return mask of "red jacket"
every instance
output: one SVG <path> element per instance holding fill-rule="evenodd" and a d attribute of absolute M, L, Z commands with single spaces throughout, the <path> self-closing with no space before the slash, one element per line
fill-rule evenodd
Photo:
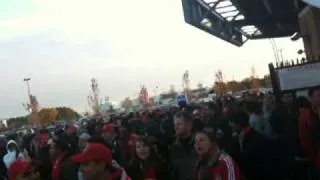
<path fill-rule="evenodd" d="M 213 180 L 240 180 L 240 171 L 238 166 L 228 154 L 223 153 L 219 152 L 216 156 L 209 159 L 206 163 L 201 165 L 201 162 L 198 163 L 195 170 L 195 176 L 194 180 L 202 180 L 206 179 Z"/>
<path fill-rule="evenodd" d="M 317 157 L 317 149 L 315 144 L 311 141 L 310 136 L 310 131 L 314 125 L 314 121 L 316 120 L 316 116 L 312 109 L 307 108 L 309 109 L 306 109 L 300 110 L 299 119 L 299 131 L 300 145 L 305 156 L 310 160 L 314 162 L 316 162 L 318 158 Z"/>

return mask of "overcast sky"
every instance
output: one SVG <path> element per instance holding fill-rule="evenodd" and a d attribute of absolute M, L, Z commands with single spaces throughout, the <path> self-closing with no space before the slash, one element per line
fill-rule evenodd
<path fill-rule="evenodd" d="M 145 84 L 151 93 L 156 86 L 164 90 L 169 89 L 170 84 L 174 84 L 179 90 L 183 72 L 189 69 L 191 82 L 194 87 L 199 82 L 209 85 L 213 84 L 215 71 L 221 68 L 227 80 L 235 79 L 239 80 L 250 75 L 251 67 L 254 66 L 259 76 L 263 75 L 268 73 L 267 63 L 275 61 L 271 45 L 268 40 L 260 41 L 250 41 L 240 48 L 227 43 L 186 24 L 183 18 L 181 0 L 45 0 L 7 0 L 0 2 L 0 117 L 18 116 L 26 114 L 23 108 L 22 103 L 27 101 L 27 91 L 22 79 L 26 77 L 31 78 L 31 90 L 37 97 L 41 107 L 60 106 L 70 106 L 79 111 L 88 110 L 87 99 L 91 77 L 96 78 L 99 83 L 102 96 L 110 96 L 112 101 L 121 101 L 126 96 L 136 96 L 141 84 Z M 292 42 L 288 39 L 277 39 L 276 42 L 279 48 L 283 48 L 283 56 L 289 58 L 296 57 L 296 52 L 302 46 L 300 42 Z"/>

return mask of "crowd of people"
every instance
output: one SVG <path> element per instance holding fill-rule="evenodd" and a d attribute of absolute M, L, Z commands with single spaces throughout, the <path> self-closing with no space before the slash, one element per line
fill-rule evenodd
<path fill-rule="evenodd" d="M 315 180 L 320 179 L 320 88 L 309 89 L 309 98 L 303 97 L 296 97 L 289 93 L 283 93 L 278 99 L 272 93 L 262 94 L 247 94 L 239 101 L 230 96 L 219 99 L 213 102 L 191 105 L 183 105 L 179 108 L 148 110 L 122 115 L 112 116 L 107 123 L 99 118 L 94 118 L 84 122 L 77 126 L 70 124 L 62 128 L 57 128 L 52 132 L 44 128 L 36 129 L 25 134 L 14 134 L 0 138 L 0 155 L 2 160 L 0 164 L 0 179 L 17 180 L 142 180 Z"/>

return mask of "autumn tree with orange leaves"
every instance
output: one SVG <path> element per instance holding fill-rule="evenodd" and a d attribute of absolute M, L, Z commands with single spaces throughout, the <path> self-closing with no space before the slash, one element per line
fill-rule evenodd
<path fill-rule="evenodd" d="M 224 79 L 223 74 L 221 70 L 218 70 L 215 75 L 215 79 L 214 88 L 215 91 L 218 96 L 222 96 L 226 91 L 226 84 L 224 83 Z"/>
<path fill-rule="evenodd" d="M 214 86 L 213 88 L 218 96 L 220 96 L 229 91 L 234 92 L 251 89 L 258 90 L 260 87 L 269 88 L 271 87 L 271 83 L 270 76 L 266 75 L 262 78 L 257 77 L 254 67 L 251 69 L 251 73 L 250 77 L 244 78 L 243 80 L 239 81 L 234 80 L 230 81 L 225 81 L 221 70 L 217 71 L 215 75 L 215 81 Z"/>
<path fill-rule="evenodd" d="M 55 121 L 59 113 L 58 112 L 56 108 L 42 108 L 39 112 L 40 124 L 42 124 L 51 123 Z"/>

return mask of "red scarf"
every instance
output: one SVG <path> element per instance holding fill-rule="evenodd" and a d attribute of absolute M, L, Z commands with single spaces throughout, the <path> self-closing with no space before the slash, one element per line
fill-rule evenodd
<path fill-rule="evenodd" d="M 55 161 L 53 161 L 52 174 L 51 173 L 52 177 L 52 180 L 59 180 L 60 178 L 60 164 L 64 156 L 65 155 L 62 155 L 58 157 L 58 159 L 57 157 Z"/>
<path fill-rule="evenodd" d="M 156 179 L 156 175 L 155 170 L 154 168 L 149 168 L 143 171 L 143 179 Z"/>

